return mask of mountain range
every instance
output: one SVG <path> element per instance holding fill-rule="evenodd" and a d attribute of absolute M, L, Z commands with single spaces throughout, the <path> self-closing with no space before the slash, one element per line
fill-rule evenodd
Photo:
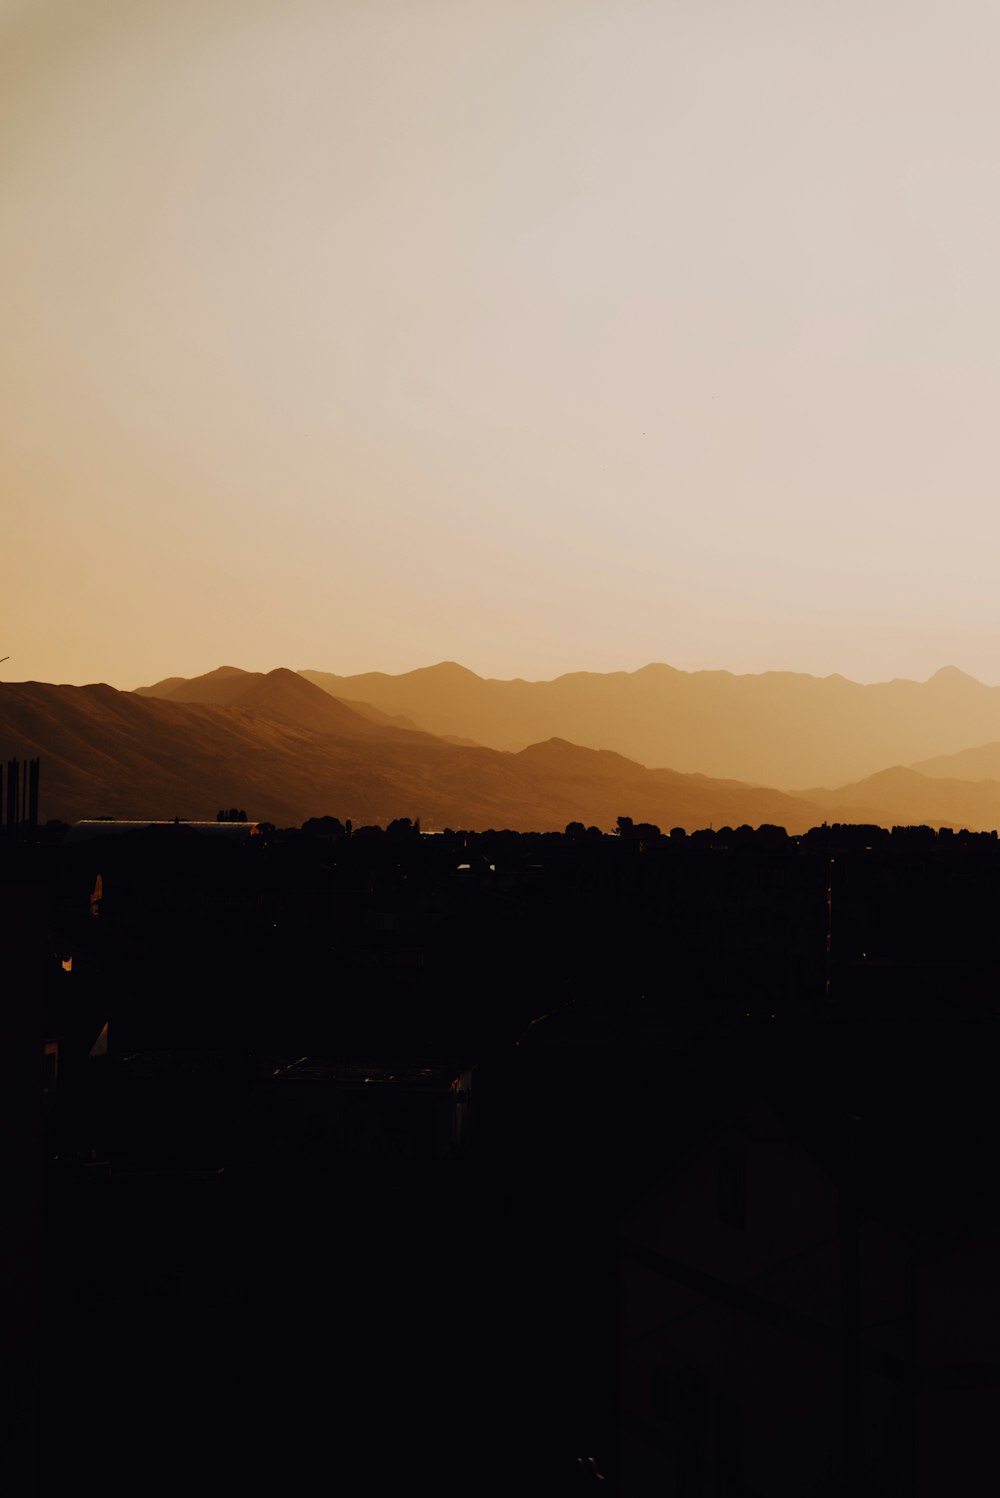
<path fill-rule="evenodd" d="M 684 672 L 658 663 L 630 673 L 571 673 L 551 681 L 487 680 L 452 662 L 394 676 L 375 673 L 342 677 L 310 669 L 301 673 L 337 698 L 360 700 L 390 714 L 402 714 L 430 733 L 455 735 L 513 752 L 555 735 L 590 748 L 611 749 L 642 764 L 784 788 L 852 783 L 890 767 L 957 753 L 1000 739 L 1000 688 L 987 686 L 949 666 L 922 683 L 900 680 L 866 686 L 836 675 L 823 678 L 791 673 L 736 675 L 723 671 Z"/>
<path fill-rule="evenodd" d="M 103 684 L 77 687 L 40 683 L 0 684 L 0 758 L 42 756 L 42 815 L 70 820 L 83 816 L 212 818 L 222 806 L 240 805 L 254 818 L 290 825 L 324 813 L 384 825 L 395 817 L 421 817 L 423 824 L 560 831 L 571 820 L 610 829 L 621 814 L 667 828 L 776 823 L 798 833 L 825 820 L 990 828 L 1000 825 L 1000 704 L 997 691 L 947 669 L 924 683 L 888 683 L 872 689 L 835 678 L 684 673 L 660 666 L 609 676 L 583 672 L 548 683 L 490 682 L 456 665 L 445 664 L 400 676 L 339 677 L 282 669 L 261 674 L 226 665 L 195 679 L 175 677 L 127 693 Z M 843 782 L 790 791 L 769 787 L 752 778 L 646 764 L 614 747 L 574 742 L 572 724 L 637 747 L 653 741 L 639 709 L 647 698 L 661 734 L 668 734 L 678 756 L 702 751 L 709 762 L 784 764 L 799 787 L 814 764 L 856 763 L 871 756 L 858 723 L 875 724 L 874 739 L 904 745 L 907 760 Z M 957 732 L 988 730 L 995 711 L 997 740 L 948 752 Z M 664 706 L 686 698 L 706 708 L 691 721 L 671 717 Z M 523 733 L 537 721 L 556 731 L 513 748 L 517 724 Z M 801 710 L 802 757 L 788 725 L 794 709 Z M 909 740 L 889 709 L 902 701 Z M 837 717 L 844 701 L 865 708 Z"/>
<path fill-rule="evenodd" d="M 780 792 L 647 768 L 611 752 L 590 750 L 556 739 L 515 752 L 454 744 L 393 722 L 377 710 L 355 711 L 288 669 L 252 674 L 227 666 L 191 682 L 173 680 L 139 692 L 120 692 L 104 684 L 79 687 L 32 683 L 0 685 L 0 756 L 42 756 L 43 818 L 75 819 L 82 816 L 212 818 L 220 807 L 239 805 L 253 818 L 290 825 L 324 813 L 380 826 L 397 817 L 421 818 L 425 825 L 561 830 L 574 819 L 609 829 L 620 814 L 670 827 L 769 822 L 802 828 L 817 820 L 817 808 Z"/>

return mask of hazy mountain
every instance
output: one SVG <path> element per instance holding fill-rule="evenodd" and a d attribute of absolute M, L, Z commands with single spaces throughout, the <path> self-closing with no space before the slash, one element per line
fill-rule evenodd
<path fill-rule="evenodd" d="M 371 722 L 403 729 L 407 731 L 416 732 L 421 731 L 416 723 L 403 715 L 386 713 L 370 704 L 354 700 L 338 699 L 344 705 L 363 718 Z"/>
<path fill-rule="evenodd" d="M 914 764 L 911 768 L 926 776 L 949 778 L 966 781 L 1000 780 L 1000 742 L 992 742 L 949 755 L 939 756 Z"/>
<path fill-rule="evenodd" d="M 286 705 L 295 720 L 304 712 L 306 719 L 313 719 L 319 710 L 313 697 L 305 693 L 293 698 L 293 688 L 287 677 L 303 681 L 300 671 L 288 671 L 281 667 L 276 671 L 245 671 L 236 665 L 221 665 L 203 676 L 169 676 L 151 686 L 139 686 L 135 690 L 139 697 L 161 697 L 173 703 L 217 703 L 221 707 L 252 707 L 261 691 L 269 707 L 275 707 L 274 688 L 262 688 L 262 683 L 280 679 L 286 692 Z M 379 708 L 338 696 L 337 701 L 367 721 L 393 728 L 404 728 L 411 733 L 419 733 L 418 724 L 398 713 L 385 713 Z"/>
<path fill-rule="evenodd" d="M 151 686 L 134 689 L 138 695 L 161 697 L 169 697 L 174 688 L 184 685 L 187 679 L 179 676 L 166 678 Z M 222 674 L 231 671 L 237 671 L 237 668 L 219 668 L 219 672 L 211 674 Z"/>
<path fill-rule="evenodd" d="M 41 817 L 213 817 L 221 806 L 240 805 L 254 818 L 295 825 L 316 814 L 384 824 L 397 816 L 421 817 L 426 824 L 559 831 L 572 819 L 610 829 L 619 814 L 669 827 L 774 822 L 801 831 L 823 817 L 816 807 L 781 793 L 664 770 L 650 770 L 610 752 L 598 752 L 559 741 L 531 746 L 519 754 L 451 745 L 429 735 L 369 721 L 290 671 L 237 674 L 233 669 L 198 679 L 197 692 L 238 693 L 225 705 L 119 692 L 104 684 L 76 687 L 38 683 L 0 684 L 0 758 L 42 756 Z"/>
<path fill-rule="evenodd" d="M 800 796 L 823 807 L 828 821 L 875 823 L 885 826 L 906 825 L 950 826 L 972 830 L 990 830 L 1000 827 L 1000 778 L 974 782 L 951 778 L 933 778 L 912 768 L 896 766 L 854 783 L 834 789 L 811 789 L 799 792 Z"/>
<path fill-rule="evenodd" d="M 1000 736 L 1000 688 L 988 687 L 954 668 L 944 668 L 924 683 L 902 680 L 863 686 L 838 675 L 822 678 L 786 672 L 739 676 L 719 671 L 686 673 L 658 663 L 630 673 L 572 673 L 547 682 L 485 680 L 452 661 L 396 676 L 374 673 L 344 677 L 311 670 L 300 673 L 338 698 L 361 699 L 388 713 L 403 713 L 423 729 L 513 750 L 556 736 L 591 748 L 609 748 L 643 764 L 767 785 L 839 784 L 855 781 L 889 766 L 957 752 Z"/>
<path fill-rule="evenodd" d="M 249 672 L 233 667 L 221 667 L 200 677 L 190 679 L 170 678 L 151 687 L 137 689 L 136 695 L 189 704 L 199 703 L 265 710 L 269 715 L 323 731 L 333 731 L 341 727 L 363 731 L 362 724 L 368 721 L 326 694 L 326 701 L 320 701 L 309 683 L 296 673 L 280 668 L 269 673 Z"/>

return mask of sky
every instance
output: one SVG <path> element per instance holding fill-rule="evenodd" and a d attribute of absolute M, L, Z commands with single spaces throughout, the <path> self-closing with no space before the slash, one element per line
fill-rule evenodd
<path fill-rule="evenodd" d="M 983 0 L 754 0 L 70 0 L 0 0 L 0 653 L 6 678 L 139 685 L 220 665 L 398 672 L 452 658 L 487 676 L 547 678 L 569 670 L 632 670 L 656 660 L 688 670 L 839 672 L 856 680 L 924 679 L 946 663 L 1000 683 L 1000 444 L 1000 90 L 1000 10 Z"/>

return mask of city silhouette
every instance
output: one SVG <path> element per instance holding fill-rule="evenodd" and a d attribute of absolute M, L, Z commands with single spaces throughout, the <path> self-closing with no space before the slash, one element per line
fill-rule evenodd
<path fill-rule="evenodd" d="M 479 1491 L 766 1494 L 991 1492 L 998 1240 L 992 1035 L 1000 1015 L 1000 972 L 991 917 L 1000 895 L 1000 845 L 992 828 L 822 820 L 798 832 L 772 821 L 692 825 L 688 782 L 716 808 L 780 805 L 781 793 L 675 773 L 650 793 L 638 764 L 557 738 L 521 753 L 450 743 L 353 699 L 350 708 L 289 671 L 260 676 L 228 670 L 158 702 L 110 689 L 4 684 L 4 729 L 44 752 L 6 760 L 2 853 L 5 967 L 21 1000 L 12 1022 L 13 1183 L 21 1189 L 23 1321 L 10 1335 L 36 1350 L 36 1377 L 16 1385 L 22 1471 L 36 1458 L 43 1492 L 66 1485 L 93 1430 L 107 1428 L 102 1481 L 170 1488 L 196 1460 L 226 1483 L 330 1472 L 351 1491 L 387 1492 L 455 1462 Z M 593 809 L 594 786 L 632 811 L 551 830 L 472 825 L 502 761 L 531 764 L 536 798 Z M 325 743 L 344 799 L 283 826 Z M 391 815 L 372 821 L 347 744 Z M 638 815 L 657 795 L 681 820 L 665 828 Z M 425 776 L 402 789 L 383 770 L 408 763 Z M 284 735 L 305 746 L 297 773 Z M 438 825 L 449 803 L 473 814 Z"/>

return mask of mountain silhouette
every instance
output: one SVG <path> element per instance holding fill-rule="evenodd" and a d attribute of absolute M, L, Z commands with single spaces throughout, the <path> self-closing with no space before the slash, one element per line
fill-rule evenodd
<path fill-rule="evenodd" d="M 969 781 L 1000 780 L 1000 741 L 994 741 L 953 754 L 939 756 L 914 764 L 911 768 L 928 777 L 950 778 Z"/>
<path fill-rule="evenodd" d="M 732 677 L 724 673 L 683 674 L 662 666 L 611 678 L 584 673 L 552 683 L 489 682 L 453 662 L 398 677 L 373 674 L 344 681 L 404 706 L 424 703 L 420 716 L 394 711 L 359 697 L 342 700 L 306 675 L 282 667 L 264 674 L 227 665 L 190 680 L 174 677 L 126 694 L 101 683 L 81 688 L 29 683 L 0 685 L 0 756 L 43 756 L 43 816 L 213 816 L 219 806 L 240 804 L 254 817 L 288 825 L 325 813 L 383 824 L 402 815 L 439 825 L 558 831 L 572 820 L 611 829 L 620 815 L 664 828 L 776 823 L 794 833 L 826 821 L 966 827 L 985 831 L 1000 825 L 1000 739 L 914 764 L 899 764 L 842 782 L 784 792 L 762 783 L 675 768 L 651 768 L 607 745 L 593 747 L 553 733 L 513 751 L 489 748 L 459 735 L 438 736 L 413 725 L 445 721 L 445 708 L 478 703 L 478 726 L 488 727 L 505 703 L 524 705 L 526 688 L 556 688 L 578 717 L 616 696 L 631 703 L 625 725 L 609 713 L 603 724 L 609 738 L 635 724 L 644 691 L 660 692 L 664 682 L 729 701 L 736 731 L 740 693 L 758 714 L 764 689 L 780 704 L 787 686 L 821 704 L 871 690 L 838 678 Z M 992 711 L 995 691 L 948 667 L 926 683 L 887 683 L 881 696 L 855 698 L 883 708 L 898 689 L 921 733 L 928 733 L 930 707 L 949 698 L 959 704 L 959 716 Z M 833 759 L 841 730 L 834 716 L 824 726 Z M 692 740 L 696 727 L 677 722 L 673 734 Z M 738 759 L 745 746 L 738 734 L 726 753 Z M 818 715 L 813 721 L 805 742 L 816 744 Z M 848 741 L 857 728 L 853 719 L 843 729 Z"/>
<path fill-rule="evenodd" d="M 776 791 L 646 768 L 619 755 L 560 742 L 530 746 L 518 754 L 450 744 L 432 736 L 364 718 L 290 670 L 250 674 L 230 668 L 170 691 L 194 690 L 200 697 L 216 691 L 230 699 L 224 704 L 118 691 L 105 684 L 76 687 L 33 682 L 0 684 L 0 757 L 42 756 L 42 817 L 72 820 L 84 816 L 212 818 L 220 806 L 241 805 L 252 818 L 290 825 L 324 813 L 384 825 L 398 816 L 419 817 L 427 824 L 557 831 L 575 819 L 610 830 L 620 814 L 668 828 L 770 822 L 801 831 L 823 817 L 818 807 Z"/>
<path fill-rule="evenodd" d="M 893 766 L 953 753 L 1000 738 L 1000 688 L 989 687 L 953 667 L 944 667 L 924 683 L 899 679 L 870 686 L 840 677 L 777 672 L 742 676 L 722 671 L 683 672 L 664 664 L 651 664 L 631 673 L 570 673 L 551 681 L 487 680 L 451 661 L 395 676 L 377 672 L 343 677 L 312 669 L 300 673 L 334 696 L 364 701 L 387 713 L 403 714 L 426 731 L 516 751 L 555 736 L 586 747 L 613 750 L 641 764 L 771 786 L 844 785 Z"/>
<path fill-rule="evenodd" d="M 192 679 L 171 678 L 152 687 L 138 689 L 137 695 L 186 704 L 200 703 L 249 709 L 321 732 L 341 732 L 367 735 L 373 714 L 387 718 L 376 709 L 364 716 L 317 688 L 299 674 L 283 667 L 267 673 L 253 672 L 226 666 Z"/>
<path fill-rule="evenodd" d="M 909 767 L 895 766 L 859 781 L 833 790 L 815 788 L 799 792 L 799 796 L 823 807 L 827 820 L 858 823 L 878 823 L 883 826 L 906 825 L 948 826 L 976 831 L 990 830 L 1000 827 L 1000 778 L 975 782 L 956 778 L 932 777 Z"/>

